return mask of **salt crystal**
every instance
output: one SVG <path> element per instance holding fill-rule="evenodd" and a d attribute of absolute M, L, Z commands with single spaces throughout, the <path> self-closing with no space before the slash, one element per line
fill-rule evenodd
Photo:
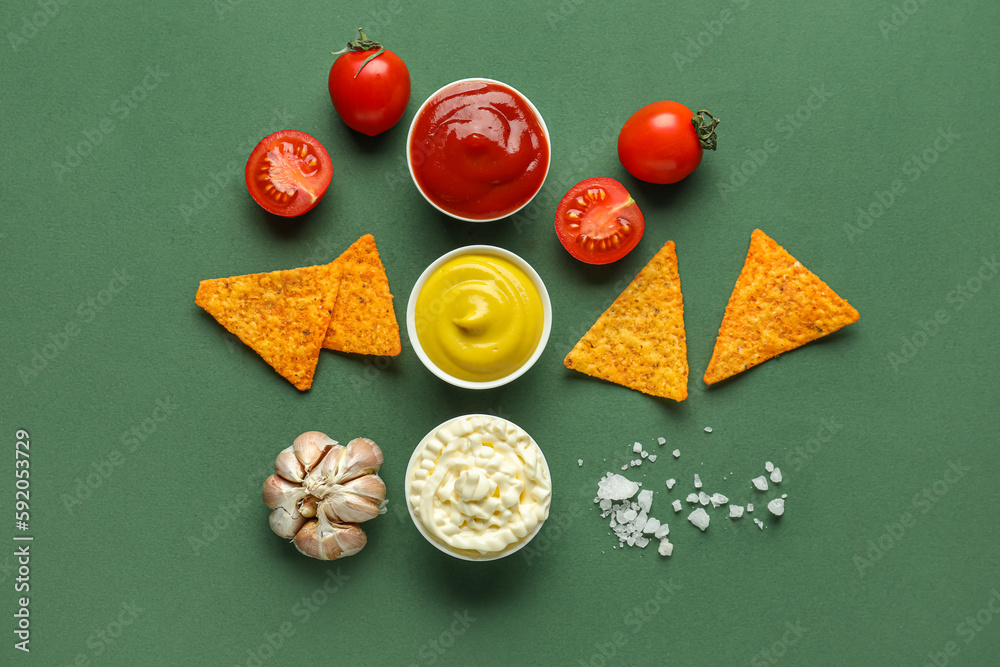
<path fill-rule="evenodd" d="M 768 509 L 773 515 L 778 516 L 783 515 L 784 511 L 784 498 L 778 498 L 773 500 L 768 503 Z"/>
<path fill-rule="evenodd" d="M 658 550 L 659 554 L 664 557 L 668 557 L 672 555 L 673 548 L 673 544 L 666 539 L 662 539 L 660 543 Z"/>
<path fill-rule="evenodd" d="M 682 509 L 682 504 L 680 500 L 679 499 L 675 499 L 672 504 L 675 513 L 680 512 Z"/>
<path fill-rule="evenodd" d="M 707 433 L 712 433 L 713 431 L 712 427 L 705 427 L 704 430 Z"/>
<path fill-rule="evenodd" d="M 659 529 L 661 524 L 658 519 L 652 517 L 647 520 L 645 525 L 642 531 L 644 533 L 656 533 Z"/>
<path fill-rule="evenodd" d="M 687 497 L 686 500 L 688 503 L 697 504 L 699 500 L 698 494 L 694 493 L 690 493 Z"/>
<path fill-rule="evenodd" d="M 711 497 L 711 502 L 714 507 L 718 507 L 724 505 L 728 503 L 728 499 L 725 495 L 718 493 L 714 493 Z"/>
<path fill-rule="evenodd" d="M 606 511 L 610 509 L 612 505 L 612 500 L 607 498 L 601 499 L 599 505 L 602 510 Z"/>
<path fill-rule="evenodd" d="M 729 514 L 730 518 L 742 518 L 744 511 L 744 507 L 739 505 L 730 505 L 729 508 L 730 512 Z"/>
<path fill-rule="evenodd" d="M 705 531 L 710 522 L 710 518 L 706 511 L 700 507 L 689 513 L 688 520 L 702 531 Z"/>
<path fill-rule="evenodd" d="M 672 489 L 676 483 L 676 479 L 675 478 L 671 478 L 667 480 L 666 481 L 666 485 L 668 489 L 669 490 L 673 490 Z"/>
<path fill-rule="evenodd" d="M 770 475 L 770 478 L 773 483 L 777 484 L 781 483 L 782 479 L 782 475 L 780 469 L 781 468 L 774 468 Z"/>
<path fill-rule="evenodd" d="M 648 458 L 649 454 L 644 450 L 642 451 L 641 452 L 641 458 L 646 459 L 644 458 Z"/>
<path fill-rule="evenodd" d="M 628 466 L 626 465 L 622 465 L 621 469 L 624 471 L 625 470 L 627 470 Z"/>
<path fill-rule="evenodd" d="M 639 489 L 639 485 L 618 474 L 610 474 L 611 473 L 599 482 L 598 497 L 602 499 L 623 500 L 630 498 L 635 495 Z"/>
<path fill-rule="evenodd" d="M 669 526 L 665 523 L 660 525 L 658 529 L 654 533 L 654 538 L 663 538 L 669 534 Z"/>
<path fill-rule="evenodd" d="M 582 467 L 583 464 L 583 460 L 582 459 L 578 459 L 578 466 Z"/>
<path fill-rule="evenodd" d="M 765 470 L 770 473 L 770 472 L 774 470 L 774 466 L 772 462 L 770 461 L 766 461 L 765 466 Z"/>
<path fill-rule="evenodd" d="M 638 514 L 634 509 L 629 509 L 624 512 L 624 516 L 625 522 L 631 522 L 637 518 Z"/>
<path fill-rule="evenodd" d="M 643 532 L 645 526 L 648 521 L 648 517 L 646 511 L 641 511 L 632 523 L 632 528 L 635 533 L 639 533 Z"/>
<path fill-rule="evenodd" d="M 653 490 L 644 490 L 639 492 L 637 499 L 638 504 L 643 511 L 648 512 L 650 509 L 653 496 Z"/>
<path fill-rule="evenodd" d="M 679 449 L 675 449 L 673 452 L 674 459 L 675 458 L 679 458 L 680 456 L 680 451 Z"/>
<path fill-rule="evenodd" d="M 766 478 L 764 476 L 759 476 L 751 481 L 758 491 L 768 491 L 768 486 Z"/>
<path fill-rule="evenodd" d="M 641 443 L 637 442 L 635 442 L 632 448 L 633 453 L 638 453 L 642 451 L 642 447 Z"/>
<path fill-rule="evenodd" d="M 700 477 L 698 474 L 694 474 L 694 484 L 695 488 L 700 489 L 703 485 Z"/>
<path fill-rule="evenodd" d="M 657 439 L 658 445 L 664 445 L 666 442 L 665 438 L 661 437 L 660 437 Z"/>
<path fill-rule="evenodd" d="M 752 513 L 754 510 L 754 506 L 752 503 L 748 503 L 747 507 L 747 511 L 748 513 Z"/>
<path fill-rule="evenodd" d="M 657 455 L 653 454 L 648 456 L 648 460 L 651 462 L 655 462 Z M 642 452 L 645 454 L 646 454 L 646 452 Z"/>
<path fill-rule="evenodd" d="M 698 495 L 698 499 L 699 503 L 703 506 L 707 506 L 711 502 L 711 498 L 702 490 Z"/>
<path fill-rule="evenodd" d="M 649 539 L 644 537 L 635 538 L 635 545 L 641 548 L 645 548 L 649 543 Z"/>
<path fill-rule="evenodd" d="M 756 523 L 760 529 L 763 530 L 764 526 L 763 522 L 759 519 L 758 518 L 754 518 L 755 525 Z"/>

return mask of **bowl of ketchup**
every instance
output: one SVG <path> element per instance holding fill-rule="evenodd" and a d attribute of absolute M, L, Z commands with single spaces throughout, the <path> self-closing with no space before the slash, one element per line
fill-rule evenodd
<path fill-rule="evenodd" d="M 548 172 L 551 155 L 548 129 L 535 106 L 520 92 L 508 85 L 492 79 L 470 78 L 453 82 L 433 93 L 417 110 L 407 136 L 407 164 L 416 187 L 432 206 L 453 218 L 473 222 L 488 222 L 509 216 L 526 206 L 541 188 Z"/>

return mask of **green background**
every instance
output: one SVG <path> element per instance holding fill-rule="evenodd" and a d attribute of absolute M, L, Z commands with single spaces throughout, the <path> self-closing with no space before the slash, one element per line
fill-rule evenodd
<path fill-rule="evenodd" d="M 984 1 L 773 3 L 758 2 L 508 3 L 413 2 L 271 4 L 262 2 L 95 3 L 15 1 L 0 8 L 5 166 L 0 187 L 3 372 L 2 435 L 0 595 L 3 664 L 417 664 L 925 665 L 994 665 L 1000 652 L 1000 622 L 987 607 L 1000 584 L 997 389 L 997 196 L 998 3 Z M 543 275 L 553 300 L 554 323 L 548 348 L 531 372 L 507 387 L 478 393 L 448 387 L 424 369 L 408 346 L 392 361 L 323 352 L 312 391 L 299 393 L 193 304 L 198 280 L 329 261 L 365 232 L 375 234 L 402 320 L 409 291 L 422 269 L 442 253 L 468 243 L 496 243 L 524 256 Z M 420 437 L 443 420 L 473 411 L 507 416 L 534 436 L 550 463 L 555 492 L 550 519 L 527 551 L 494 563 L 459 563 L 426 544 L 409 521 L 402 498 L 403 469 Z M 415 107 L 441 84 L 471 76 L 495 77 L 522 90 L 542 112 L 552 135 L 553 165 L 538 204 L 514 219 L 481 225 L 453 222 L 426 205 L 405 173 L 403 141 Z M 313 428 L 340 440 L 371 436 L 385 451 L 389 513 L 365 525 L 369 544 L 358 556 L 331 564 L 308 560 L 270 532 L 258 490 L 277 452 Z M 763 229 L 861 312 L 859 323 L 709 389 L 701 381 L 727 300 L 756 227 Z M 677 242 L 692 379 L 689 399 L 677 405 L 567 371 L 562 356 L 665 241 Z M 676 99 L 721 117 L 719 147 L 690 178 L 673 187 L 638 183 L 616 161 L 616 132 L 633 110 L 655 99 Z M 407 61 L 414 85 L 410 105 L 400 125 L 376 139 L 351 133 L 333 113 L 325 83 L 332 56 L 361 24 Z M 622 179 L 646 214 L 646 237 L 628 258 L 607 267 L 584 266 L 568 256 L 551 230 L 555 202 L 573 183 L 596 174 Z M 254 204 L 242 184 L 242 165 L 256 140 L 284 125 L 305 130 L 323 141 L 336 163 L 335 181 L 317 209 L 297 220 L 276 220 Z M 670 523 L 675 556 L 662 560 L 653 548 L 619 550 L 592 502 L 600 476 L 628 461 L 636 439 L 662 456 L 627 473 L 656 491 L 653 514 Z M 14 452 L 20 427 L 31 437 L 31 654 L 14 650 Z M 766 530 L 717 512 L 704 535 L 669 508 L 696 474 L 737 503 L 756 499 Z M 772 522 L 749 483 L 768 459 L 782 467 L 788 510 Z M 101 138 L 79 161 L 67 154 L 89 136 Z M 880 214 L 858 227 L 858 207 Z"/>

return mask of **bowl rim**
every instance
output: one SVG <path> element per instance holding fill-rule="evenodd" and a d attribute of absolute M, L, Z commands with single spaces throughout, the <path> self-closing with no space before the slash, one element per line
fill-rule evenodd
<path fill-rule="evenodd" d="M 525 374 L 535 363 L 544 351 L 551 333 L 552 321 L 552 311 L 551 300 L 542 278 L 528 262 L 512 251 L 493 245 L 475 244 L 456 248 L 442 255 L 428 265 L 417 279 L 411 291 L 406 310 L 406 326 L 410 345 L 424 366 L 439 378 L 457 387 L 468 389 L 490 389 L 502 386 L 511 382 Z M 420 292 L 433 272 L 452 259 L 461 255 L 476 253 L 498 256 L 509 261 L 522 270 L 527 275 L 538 292 L 542 302 L 543 319 L 541 335 L 531 356 L 519 367 L 504 377 L 487 381 L 475 381 L 458 378 L 446 372 L 435 364 L 424 351 L 417 332 L 415 317 L 416 301 Z"/>
<path fill-rule="evenodd" d="M 461 560 L 473 562 L 484 562 L 497 560 L 510 555 L 518 551 L 528 544 L 539 532 L 547 519 L 542 521 L 528 534 L 516 543 L 493 555 L 476 558 L 455 552 L 448 546 L 440 542 L 429 533 L 415 514 L 414 510 L 409 501 L 409 493 L 411 478 L 411 471 L 418 454 L 423 448 L 429 439 L 440 429 L 454 422 L 479 417 L 503 421 L 525 433 L 538 452 L 551 486 L 551 470 L 548 464 L 543 451 L 531 434 L 509 419 L 481 413 L 471 413 L 448 419 L 432 429 L 424 436 L 414 448 L 406 468 L 404 476 L 404 500 L 411 520 L 421 535 L 431 544 L 444 553 Z M 550 494 L 550 510 L 551 508 L 551 492 Z"/>
<path fill-rule="evenodd" d="M 530 204 L 543 188 L 551 167 L 552 159 L 551 136 L 542 115 L 528 97 L 512 86 L 502 81 L 485 77 L 469 77 L 453 81 L 441 87 L 428 96 L 419 107 L 411 120 L 406 139 L 405 145 L 406 161 L 409 174 L 414 185 L 423 198 L 437 210 L 455 219 L 467 222 L 478 223 L 485 223 L 497 221 L 514 215 Z M 546 142 L 547 161 L 544 175 L 536 191 L 523 203 L 515 209 L 502 215 L 490 218 L 470 218 L 446 210 L 433 201 L 420 186 L 413 169 L 411 148 L 414 130 L 417 121 L 431 100 L 450 87 L 467 82 L 483 82 L 497 84 L 509 89 L 523 100 L 534 114 L 543 132 Z"/>

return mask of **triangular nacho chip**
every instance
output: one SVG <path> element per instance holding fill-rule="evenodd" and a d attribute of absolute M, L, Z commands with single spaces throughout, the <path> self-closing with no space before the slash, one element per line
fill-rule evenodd
<path fill-rule="evenodd" d="M 758 229 L 753 232 L 747 257 L 727 306 L 712 356 L 704 377 L 706 383 L 713 384 L 820 337 L 824 336 L 858 320 L 860 313 L 762 231 Z"/>
<path fill-rule="evenodd" d="M 390 292 L 388 280 L 373 237 L 369 234 L 362 237 L 343 253 L 335 262 L 341 269 L 342 278 L 332 318 L 322 347 L 344 352 L 372 355 L 397 356 L 401 351 L 401 341 L 398 325 L 393 308 L 393 298 Z"/>
<path fill-rule="evenodd" d="M 195 302 L 256 352 L 281 375 L 287 379 L 299 390 L 307 390 L 311 386 L 322 343 L 328 327 L 338 290 L 340 267 L 332 264 L 201 281 Z"/>
<path fill-rule="evenodd" d="M 674 243 L 669 240 L 577 344 L 564 360 L 566 367 L 655 396 L 681 401 L 687 397 L 688 368 L 683 313 L 683 302 Z"/>

